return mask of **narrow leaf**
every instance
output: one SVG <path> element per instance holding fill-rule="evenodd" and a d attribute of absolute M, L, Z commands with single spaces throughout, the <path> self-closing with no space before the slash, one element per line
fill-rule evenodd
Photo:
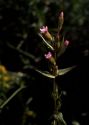
<path fill-rule="evenodd" d="M 52 50 L 54 50 L 54 49 L 43 37 L 40 33 L 38 34 L 42 39 L 43 41 L 47 46 L 49 48 Z"/>
<path fill-rule="evenodd" d="M 44 76 L 51 78 L 55 78 L 56 76 L 51 75 L 49 72 L 45 71 L 41 71 L 35 67 L 30 65 L 30 66 L 25 67 L 25 68 L 29 68 L 34 70 Z"/>
<path fill-rule="evenodd" d="M 67 73 L 72 70 L 72 69 L 76 67 L 77 66 L 73 66 L 71 67 L 70 67 L 63 69 L 58 70 L 58 75 L 63 75 Z"/>
<path fill-rule="evenodd" d="M 37 69 L 34 70 L 38 72 L 44 76 L 51 78 L 55 78 L 55 76 L 50 74 L 49 72 L 41 71 Z"/>

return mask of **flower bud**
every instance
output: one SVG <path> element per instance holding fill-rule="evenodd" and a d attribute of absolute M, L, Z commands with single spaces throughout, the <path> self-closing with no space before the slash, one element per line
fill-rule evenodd
<path fill-rule="evenodd" d="M 46 26 L 42 26 L 44 27 L 40 28 L 40 33 L 44 35 L 45 39 L 46 37 L 47 39 L 52 41 L 52 37 L 50 33 L 48 31 L 48 27 Z"/>
<path fill-rule="evenodd" d="M 64 15 L 63 10 L 60 14 L 60 17 L 58 17 L 62 20 L 60 21 L 64 21 Z"/>
<path fill-rule="evenodd" d="M 59 16 L 59 30 L 61 30 L 64 22 L 64 15 L 63 11 L 62 11 Z"/>
<path fill-rule="evenodd" d="M 53 57 L 51 52 L 48 52 L 48 53 L 44 55 L 46 59 L 48 59 L 51 63 L 55 65 L 56 63 L 54 57 Z"/>
<path fill-rule="evenodd" d="M 65 40 L 64 43 L 65 46 L 68 46 L 69 45 L 69 41 L 67 40 Z"/>

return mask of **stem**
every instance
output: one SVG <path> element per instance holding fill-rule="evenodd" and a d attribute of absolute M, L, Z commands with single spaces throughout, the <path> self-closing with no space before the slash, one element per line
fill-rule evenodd
<path fill-rule="evenodd" d="M 54 77 L 53 82 L 53 92 L 52 93 L 54 105 L 53 113 L 51 125 L 57 125 L 57 119 L 54 117 L 57 115 L 58 111 L 57 105 L 58 93 L 58 88 L 56 83 L 56 79 Z"/>
<path fill-rule="evenodd" d="M 37 58 L 33 55 L 29 53 L 24 51 L 17 47 L 16 49 L 13 45 L 12 45 L 8 43 L 8 46 L 13 49 L 17 51 L 27 57 L 35 61 L 36 59 Z"/>
<path fill-rule="evenodd" d="M 51 124 L 52 125 L 57 125 L 58 123 L 58 117 L 60 106 L 61 105 L 60 98 L 58 90 L 58 87 L 56 83 L 56 77 L 53 79 L 53 89 L 52 93 L 54 104 L 53 118 Z M 54 65 L 53 68 L 53 74 L 55 77 L 57 73 L 57 69 L 58 71 L 57 66 L 58 65 Z M 54 56 L 55 62 L 56 60 L 56 53 L 55 51 Z M 54 46 L 55 46 L 55 45 L 54 44 Z M 57 101 L 58 101 L 58 102 L 57 103 Z"/>
<path fill-rule="evenodd" d="M 0 109 L 2 109 L 15 97 L 21 90 L 25 88 L 25 86 L 23 86 L 19 88 L 6 100 L 0 107 Z"/>
<path fill-rule="evenodd" d="M 26 110 L 27 106 L 24 110 L 23 116 L 22 117 L 22 121 L 21 125 L 25 125 L 26 120 L 27 118 L 26 114 Z"/>
<path fill-rule="evenodd" d="M 56 86 L 55 77 L 53 80 L 53 93 L 54 97 L 53 95 L 54 105 L 54 114 L 56 110 Z"/>

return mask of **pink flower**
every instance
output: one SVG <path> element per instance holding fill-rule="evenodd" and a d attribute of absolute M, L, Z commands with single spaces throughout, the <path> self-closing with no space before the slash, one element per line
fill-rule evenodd
<path fill-rule="evenodd" d="M 52 57 L 52 53 L 50 52 L 48 52 L 48 53 L 44 55 L 46 59 L 50 59 Z"/>
<path fill-rule="evenodd" d="M 67 40 L 65 40 L 64 43 L 65 46 L 68 46 L 69 45 L 69 41 Z"/>
<path fill-rule="evenodd" d="M 64 15 L 63 11 L 62 11 L 59 16 L 59 32 L 61 30 L 64 22 Z"/>
<path fill-rule="evenodd" d="M 64 17 L 64 15 L 63 10 L 60 14 L 60 18 L 63 19 Z"/>
<path fill-rule="evenodd" d="M 48 32 L 48 27 L 46 26 L 42 26 L 44 27 L 40 28 L 40 32 L 43 34 L 47 32 Z"/>
<path fill-rule="evenodd" d="M 40 33 L 47 39 L 51 41 L 52 40 L 52 36 L 51 35 L 48 31 L 48 27 L 46 26 L 42 26 L 44 27 L 40 28 Z"/>

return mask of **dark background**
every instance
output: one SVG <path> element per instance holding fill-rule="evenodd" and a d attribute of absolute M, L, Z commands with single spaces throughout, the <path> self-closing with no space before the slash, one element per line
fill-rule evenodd
<path fill-rule="evenodd" d="M 48 79 L 46 79 L 33 71 L 28 70 L 24 70 L 25 63 L 23 63 L 23 59 L 34 65 L 36 65 L 27 58 L 23 56 L 19 53 L 8 46 L 8 42 L 16 47 L 22 40 L 24 43 L 21 49 L 38 57 L 40 53 L 39 47 L 42 45 L 38 42 L 40 41 L 37 35 L 39 28 L 43 25 L 48 25 L 50 32 L 57 33 L 58 14 L 62 11 L 64 11 L 64 23 L 63 28 L 65 36 L 65 39 L 69 39 L 70 43 L 66 51 L 58 60 L 58 65 L 62 68 L 69 67 L 67 66 L 77 65 L 77 67 L 67 74 L 59 78 L 57 78 L 57 82 L 61 88 L 63 93 L 62 96 L 62 111 L 65 119 L 68 125 L 77 125 L 77 123 L 73 124 L 73 121 L 77 121 L 80 123 L 79 125 L 88 125 L 88 119 L 89 101 L 88 103 L 89 95 L 88 86 L 89 80 L 88 75 L 89 77 L 88 60 L 89 52 L 88 48 L 89 44 L 89 1 L 87 0 L 81 1 L 83 0 L 72 0 L 68 1 L 56 0 L 55 1 L 51 0 L 47 1 L 37 0 L 10 0 L 4 1 L 6 0 L 0 0 L 0 64 L 4 65 L 9 71 L 15 72 L 19 71 L 29 73 L 30 77 L 35 76 L 34 82 L 27 80 L 27 84 L 31 83 L 31 88 L 29 87 L 24 93 L 23 98 L 29 97 L 31 93 L 35 100 L 33 104 L 32 103 L 32 108 L 38 112 L 38 117 L 36 121 L 39 124 L 47 124 L 47 120 L 51 113 L 52 108 L 50 102 L 50 92 L 48 91 L 52 89 L 52 85 L 48 84 L 50 83 Z M 8 110 L 4 109 L 0 116 L 1 116 L 0 125 L 12 124 L 21 124 L 18 122 L 22 119 L 20 118 L 23 108 L 21 102 L 16 98 L 9 105 L 10 109 Z M 39 68 L 42 68 L 46 65 L 44 61 L 39 64 L 37 64 Z M 6 119 L 5 121 L 2 119 Z"/>

